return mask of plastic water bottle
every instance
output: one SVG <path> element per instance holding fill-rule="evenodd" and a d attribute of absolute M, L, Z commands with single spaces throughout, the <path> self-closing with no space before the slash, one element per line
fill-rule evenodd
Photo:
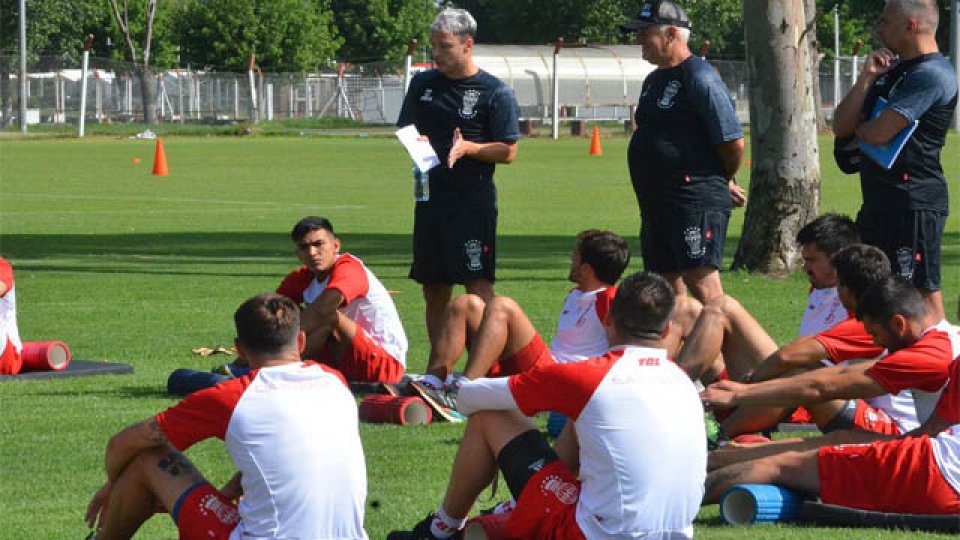
<path fill-rule="evenodd" d="M 429 171 L 421 172 L 415 164 L 413 167 L 414 193 L 414 197 L 416 201 L 421 202 L 429 201 L 430 197 L 429 175 Z"/>

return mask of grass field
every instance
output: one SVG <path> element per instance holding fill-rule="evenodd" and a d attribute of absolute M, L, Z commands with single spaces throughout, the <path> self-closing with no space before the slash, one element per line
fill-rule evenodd
<path fill-rule="evenodd" d="M 395 294 L 411 345 L 407 363 L 412 371 L 423 371 L 428 353 L 419 289 L 408 278 L 412 203 L 409 161 L 395 140 L 375 137 L 327 138 L 166 138 L 170 177 L 151 177 L 153 142 L 104 137 L 84 140 L 0 140 L 0 252 L 15 266 L 21 335 L 25 340 L 64 339 L 76 358 L 128 362 L 136 367 L 133 375 L 0 384 L 0 539 L 84 537 L 84 507 L 103 479 L 102 455 L 111 434 L 174 403 L 164 390 L 167 374 L 177 367 L 207 368 L 224 357 L 196 358 L 190 348 L 232 343 L 231 313 L 244 298 L 273 288 L 296 263 L 287 232 L 305 214 L 323 214 L 333 221 L 347 250 L 361 257 Z M 590 227 L 612 229 L 636 243 L 638 215 L 625 165 L 625 138 L 604 139 L 604 157 L 588 156 L 589 139 L 525 140 L 516 163 L 498 170 L 500 205 L 498 293 L 516 297 L 549 340 L 560 303 L 569 286 L 565 279 L 573 234 Z M 362 425 L 369 480 L 366 529 L 373 540 L 417 521 L 439 502 L 462 427 L 441 424 L 419 427 Z M 781 342 L 793 336 L 806 298 L 806 281 L 800 274 L 781 281 L 730 271 L 723 276 L 726 289 L 744 302 Z M 699 538 L 913 538 L 913 534 L 869 530 L 851 531 L 783 526 L 743 529 L 720 526 L 716 506 L 703 509 L 696 528 Z M 842 176 L 830 161 L 824 162 L 821 210 L 855 214 L 860 199 L 857 177 Z M 950 314 L 960 291 L 960 220 L 956 212 L 948 220 L 943 263 L 944 292 Z M 207 441 L 187 453 L 216 485 L 233 473 L 220 441 Z M 943 156 L 953 196 L 960 192 L 960 138 L 953 136 Z M 176 538 L 170 519 L 155 518 L 143 528 L 139 538 Z M 737 211 L 729 229 L 727 264 L 735 250 L 744 213 Z M 640 269 L 637 257 L 629 269 Z"/>

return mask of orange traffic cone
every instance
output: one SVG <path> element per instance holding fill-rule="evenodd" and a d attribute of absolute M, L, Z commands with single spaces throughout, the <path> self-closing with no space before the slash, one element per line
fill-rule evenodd
<path fill-rule="evenodd" d="M 156 142 L 155 157 L 152 173 L 153 175 L 166 176 L 169 174 L 167 162 L 164 149 L 162 142 L 162 138 L 158 137 Z"/>
<path fill-rule="evenodd" d="M 599 130 L 596 125 L 593 129 L 593 133 L 589 153 L 591 155 L 602 156 L 602 149 L 600 141 Z"/>

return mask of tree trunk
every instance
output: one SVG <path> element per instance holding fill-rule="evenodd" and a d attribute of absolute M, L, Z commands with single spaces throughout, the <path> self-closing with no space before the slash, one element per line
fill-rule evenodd
<path fill-rule="evenodd" d="M 141 95 L 144 113 L 144 123 L 150 125 L 154 125 L 158 123 L 156 106 L 155 79 L 149 67 L 140 66 L 138 69 L 138 76 L 140 84 Z"/>
<path fill-rule="evenodd" d="M 814 109 L 816 116 L 816 123 L 818 133 L 826 132 L 827 128 L 821 105 L 822 101 L 822 96 L 820 87 L 819 70 L 821 59 L 820 54 L 819 43 L 816 36 L 817 12 L 816 0 L 804 0 L 804 5 L 806 25 L 806 40 L 809 45 L 809 56 L 814 103 Z"/>
<path fill-rule="evenodd" d="M 815 110 L 812 89 L 809 34 L 803 35 L 806 20 L 802 3 L 777 0 L 744 0 L 744 22 L 749 76 L 751 145 L 752 161 L 749 199 L 742 234 L 732 268 L 763 272 L 772 276 L 787 276 L 799 260 L 795 237 L 798 230 L 817 215 L 820 179 Z"/>

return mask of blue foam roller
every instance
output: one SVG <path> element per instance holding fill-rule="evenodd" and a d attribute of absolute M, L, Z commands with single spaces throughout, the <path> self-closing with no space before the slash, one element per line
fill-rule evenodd
<path fill-rule="evenodd" d="M 547 421 L 547 431 L 550 437 L 557 438 L 562 430 L 567 421 L 567 417 L 557 412 L 550 412 Z"/>
<path fill-rule="evenodd" d="M 807 497 L 796 491 L 774 485 L 764 484 L 744 484 L 732 486 L 720 499 L 720 511 L 722 519 L 729 524 L 739 525 L 795 521 L 801 519 L 803 515 L 803 504 Z"/>

